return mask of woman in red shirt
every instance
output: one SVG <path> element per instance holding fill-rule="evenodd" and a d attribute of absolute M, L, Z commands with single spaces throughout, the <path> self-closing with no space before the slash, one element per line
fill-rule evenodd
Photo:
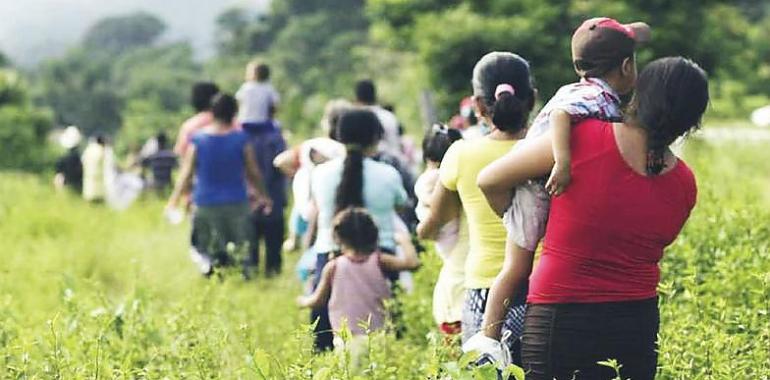
<path fill-rule="evenodd" d="M 541 258 L 530 279 L 522 347 L 522 359 L 528 379 L 609 379 L 615 377 L 613 371 L 596 363 L 601 360 L 616 359 L 622 364 L 621 378 L 654 379 L 657 365 L 656 340 L 659 322 L 656 290 L 659 280 L 659 263 L 665 247 L 675 240 L 695 204 L 696 196 L 695 178 L 689 168 L 669 150 L 668 146 L 679 137 L 698 127 L 708 102 L 708 84 L 704 71 L 691 61 L 678 57 L 659 59 L 649 64 L 639 76 L 635 95 L 624 124 L 587 120 L 575 126 L 571 139 L 573 181 L 563 194 L 553 199 Z M 478 182 L 488 199 L 494 199 L 525 180 L 547 175 L 554 162 L 550 136 L 546 135 L 529 145 L 514 151 L 491 164 L 480 173 Z M 528 258 L 511 258 L 526 268 Z"/>

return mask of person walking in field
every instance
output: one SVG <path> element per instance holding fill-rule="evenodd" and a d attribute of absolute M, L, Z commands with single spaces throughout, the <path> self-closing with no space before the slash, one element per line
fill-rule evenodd
<path fill-rule="evenodd" d="M 270 121 L 278 109 L 280 98 L 278 93 L 270 82 L 270 69 L 268 65 L 255 61 L 251 61 L 246 68 L 246 80 L 237 91 L 236 95 L 239 105 L 238 121 L 241 126 L 261 124 Z"/>
<path fill-rule="evenodd" d="M 581 81 L 563 86 L 542 109 L 527 132 L 527 138 L 513 149 L 520 149 L 535 138 L 547 133 L 552 133 L 553 148 L 556 162 L 547 183 L 542 180 L 529 181 L 497 198 L 490 198 L 491 207 L 500 215 L 504 213 L 504 220 L 508 233 L 505 264 L 491 289 L 483 323 L 484 329 L 469 347 L 494 347 L 501 335 L 500 327 L 511 299 L 525 289 L 533 263 L 534 253 L 545 232 L 551 195 L 559 195 L 569 183 L 570 135 L 575 124 L 590 117 L 613 122 L 622 120 L 620 96 L 629 93 L 635 87 L 636 75 L 635 50 L 638 45 L 649 40 L 650 28 L 645 23 L 622 24 L 610 18 L 593 18 L 584 22 L 574 33 L 572 40 L 572 54 L 576 73 L 581 77 Z"/>
<path fill-rule="evenodd" d="M 261 123 L 244 123 L 242 128 L 246 135 L 254 153 L 267 191 L 272 201 L 272 207 L 268 210 L 257 207 L 252 214 L 252 238 L 249 251 L 249 266 L 253 269 L 258 268 L 261 242 L 265 242 L 265 274 L 270 277 L 281 273 L 282 267 L 282 260 L 281 253 L 285 231 L 284 209 L 287 203 L 286 188 L 286 178 L 282 172 L 274 166 L 273 162 L 277 155 L 286 150 L 286 144 L 281 129 L 280 123 L 272 117 L 271 110 L 271 119 Z M 251 271 L 247 270 L 244 274 L 248 277 Z"/>
<path fill-rule="evenodd" d="M 219 88 L 215 83 L 207 82 L 199 82 L 194 84 L 191 90 L 191 104 L 196 113 L 182 124 L 177 135 L 177 139 L 173 150 L 176 155 L 181 158 L 185 157 L 193 135 L 198 132 L 202 128 L 211 124 L 213 120 L 213 116 L 211 108 L 213 97 L 219 93 Z"/>
<path fill-rule="evenodd" d="M 468 253 L 468 232 L 466 222 L 459 212 L 453 219 L 441 228 L 436 237 L 435 249 L 443 262 L 433 293 L 433 317 L 441 332 L 449 335 L 458 334 L 461 330 L 462 313 L 465 291 L 464 285 L 465 277 L 464 263 Z M 415 185 L 415 192 L 418 202 L 415 212 L 418 220 L 426 220 L 430 215 L 434 190 L 439 181 L 439 166 L 449 148 L 454 142 L 462 139 L 461 132 L 456 129 L 448 128 L 444 125 L 436 124 L 427 132 L 422 144 L 422 148 L 426 169 L 418 178 Z"/>
<path fill-rule="evenodd" d="M 596 362 L 612 358 L 621 362 L 620 377 L 638 380 L 654 379 L 657 369 L 657 337 L 659 326 L 657 288 L 660 276 L 659 262 L 666 247 L 676 239 L 696 202 L 697 187 L 694 176 L 686 164 L 671 152 L 669 145 L 698 127 L 709 100 L 708 85 L 705 72 L 693 62 L 680 57 L 655 60 L 640 73 L 634 95 L 624 122 L 616 123 L 590 118 L 575 126 L 570 137 L 572 182 L 560 196 L 553 197 L 542 255 L 530 279 L 522 347 L 522 360 L 528 379 L 616 379 L 614 370 L 601 366 Z M 516 149 L 487 167 L 478 176 L 479 185 L 492 203 L 529 179 L 546 175 L 552 170 L 555 160 L 552 134 L 545 134 L 520 149 Z M 501 281 L 499 285 L 515 288 L 517 283 Z"/>
<path fill-rule="evenodd" d="M 501 219 L 488 204 L 476 183 L 476 177 L 483 168 L 509 151 L 525 133 L 528 116 L 534 105 L 536 92 L 533 86 L 528 62 L 516 54 L 505 52 L 492 52 L 481 58 L 474 67 L 472 81 L 475 102 L 480 116 L 491 128 L 491 132 L 483 137 L 455 142 L 445 154 L 439 170 L 440 184 L 435 191 L 431 205 L 431 215 L 419 225 L 417 231 L 421 238 L 435 237 L 442 226 L 451 221 L 461 207 L 467 221 L 470 247 L 465 264 L 465 303 L 462 315 L 462 331 L 463 343 L 467 341 L 482 328 L 482 318 L 488 303 L 489 289 L 503 266 L 506 232 Z M 510 347 L 517 354 L 518 338 L 521 334 L 524 308 L 524 291 L 510 303 L 503 328 L 511 332 Z"/>
<path fill-rule="evenodd" d="M 167 192 L 172 185 L 172 173 L 178 164 L 178 159 L 176 155 L 168 146 L 168 137 L 164 132 L 160 132 L 156 135 L 157 151 L 144 158 L 141 163 L 142 168 L 150 171 L 149 179 L 146 186 L 159 194 L 168 194 Z"/>
<path fill-rule="evenodd" d="M 83 176 L 83 168 L 80 153 L 78 149 L 82 136 L 77 127 L 73 126 L 69 126 L 64 130 L 59 139 L 60 145 L 67 150 L 64 156 L 60 157 L 55 164 L 55 168 L 54 185 L 56 189 L 68 188 L 76 194 L 82 194 Z"/>
<path fill-rule="evenodd" d="M 100 134 L 90 140 L 81 157 L 83 169 L 83 198 L 87 201 L 97 203 L 102 203 L 106 201 L 111 182 L 114 178 L 114 157 L 112 149 L 109 145 L 106 135 Z"/>
<path fill-rule="evenodd" d="M 320 275 L 319 284 L 311 295 L 298 297 L 299 306 L 313 308 L 328 307 L 331 327 L 335 334 L 334 345 L 339 348 L 345 347 L 339 334 L 345 329 L 352 334 L 352 340 L 349 344 L 354 352 L 360 352 L 361 343 L 368 333 L 378 331 L 384 328 L 386 319 L 385 301 L 391 297 L 391 288 L 387 273 L 416 269 L 420 264 L 409 234 L 397 234 L 394 238 L 403 253 L 402 257 L 383 253 L 379 249 L 378 227 L 366 209 L 353 207 L 340 211 L 334 218 L 332 225 L 334 239 L 339 248 L 339 255 L 329 260 Z"/>
<path fill-rule="evenodd" d="M 378 229 L 378 243 L 379 251 L 386 254 L 395 254 L 396 247 L 394 217 L 396 210 L 407 202 L 406 192 L 402 185 L 398 172 L 389 165 L 375 161 L 371 157 L 377 153 L 377 147 L 382 135 L 382 129 L 376 115 L 367 109 L 356 108 L 342 114 L 335 128 L 337 140 L 345 146 L 346 153 L 345 157 L 336 158 L 317 166 L 313 171 L 311 181 L 311 201 L 317 211 L 316 236 L 313 249 L 316 254 L 316 275 L 321 274 L 330 256 L 338 247 L 334 240 L 332 219 L 339 211 L 352 207 L 363 207 L 368 210 Z M 312 310 L 311 321 L 317 321 L 315 347 L 320 350 L 333 348 L 333 337 L 330 331 L 328 312 L 325 307 L 317 307 Z M 320 279 L 316 276 L 315 287 Z"/>
<path fill-rule="evenodd" d="M 195 247 L 200 254 L 215 266 L 232 264 L 233 259 L 227 250 L 228 243 L 233 243 L 238 251 L 244 251 L 248 240 L 248 228 L 249 208 L 246 178 L 255 190 L 258 206 L 267 212 L 271 209 L 271 201 L 265 189 L 253 150 L 244 132 L 234 129 L 233 122 L 237 109 L 236 99 L 226 94 L 219 94 L 213 99 L 212 106 L 213 122 L 193 136 L 191 145 L 186 156 L 177 183 L 165 209 L 172 210 L 178 207 L 183 193 L 189 189 L 194 179 L 193 199 L 196 207 L 193 219 L 193 228 L 196 238 Z M 211 265 L 204 274 L 211 274 Z"/>

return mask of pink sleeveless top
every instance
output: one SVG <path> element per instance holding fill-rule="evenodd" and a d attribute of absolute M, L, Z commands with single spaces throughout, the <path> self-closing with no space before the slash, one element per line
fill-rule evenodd
<path fill-rule="evenodd" d="M 371 332 L 383 328 L 385 317 L 384 300 L 391 297 L 390 285 L 380 267 L 379 260 L 380 253 L 374 253 L 359 263 L 346 256 L 341 256 L 335 259 L 335 267 L 332 277 L 331 295 L 328 305 L 329 315 L 332 328 L 336 331 L 342 330 L 344 322 L 353 335 L 364 335 L 367 331 L 359 325 L 369 321 L 368 327 Z"/>

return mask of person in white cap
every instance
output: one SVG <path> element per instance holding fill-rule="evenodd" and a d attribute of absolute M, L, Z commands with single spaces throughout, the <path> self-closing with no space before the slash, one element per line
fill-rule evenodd
<path fill-rule="evenodd" d="M 54 185 L 57 190 L 68 188 L 78 194 L 82 191 L 83 173 L 83 168 L 78 147 L 82 137 L 76 126 L 69 126 L 59 135 L 59 143 L 67 151 L 62 157 L 57 160 L 55 167 Z"/>

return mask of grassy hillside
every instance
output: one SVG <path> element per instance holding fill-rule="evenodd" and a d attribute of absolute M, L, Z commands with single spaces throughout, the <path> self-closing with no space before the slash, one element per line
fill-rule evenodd
<path fill-rule="evenodd" d="M 161 201 L 146 199 L 124 214 L 92 206 L 64 194 L 55 194 L 38 178 L 5 172 L 0 179 L 0 379 L 79 379 L 83 378 L 156 379 L 345 379 L 357 377 L 347 371 L 347 357 L 338 355 L 312 356 L 305 312 L 294 307 L 294 299 L 301 290 L 290 268 L 298 256 L 289 253 L 285 275 L 276 279 L 245 282 L 235 274 L 210 282 L 199 277 L 186 255 L 187 228 L 167 225 L 161 217 Z M 708 145 L 694 140 L 685 153 L 699 180 L 699 203 L 681 238 L 670 248 L 664 260 L 661 290 L 662 325 L 659 379 L 770 379 L 770 178 L 770 153 L 766 145 Z M 461 379 L 457 353 L 432 332 L 430 312 L 431 279 L 436 276 L 437 258 L 428 254 L 425 267 L 417 274 L 417 292 L 404 298 L 405 339 L 397 340 L 386 334 L 373 336 L 361 379 L 422 379 L 448 375 Z"/>

